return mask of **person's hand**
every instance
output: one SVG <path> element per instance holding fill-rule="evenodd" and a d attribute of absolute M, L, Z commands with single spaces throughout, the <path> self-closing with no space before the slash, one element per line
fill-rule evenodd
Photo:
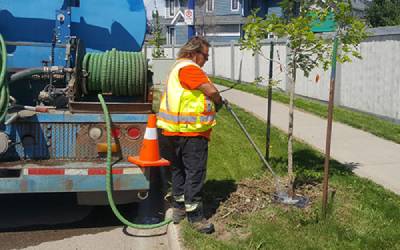
<path fill-rule="evenodd" d="M 215 104 L 215 107 L 217 113 L 223 106 L 223 102 L 222 102 L 218 104 Z"/>

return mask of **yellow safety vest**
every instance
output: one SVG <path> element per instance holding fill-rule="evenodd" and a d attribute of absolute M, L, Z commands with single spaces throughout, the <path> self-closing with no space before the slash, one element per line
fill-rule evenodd
<path fill-rule="evenodd" d="M 179 80 L 179 73 L 180 69 L 186 66 L 193 65 L 200 68 L 197 64 L 190 60 L 178 60 L 170 73 L 166 87 L 161 99 L 160 107 L 157 119 L 157 127 L 161 128 L 169 132 L 204 132 L 216 125 L 215 117 L 216 113 L 214 103 L 205 95 L 201 91 L 184 89 Z"/>

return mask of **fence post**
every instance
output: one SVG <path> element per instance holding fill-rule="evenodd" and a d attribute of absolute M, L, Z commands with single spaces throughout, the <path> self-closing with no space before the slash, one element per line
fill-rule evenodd
<path fill-rule="evenodd" d="M 260 75 L 259 70 L 259 54 L 257 53 L 255 53 L 254 58 L 254 79 L 257 79 L 259 76 Z"/>
<path fill-rule="evenodd" d="M 231 80 L 235 80 L 235 58 L 234 43 L 232 40 L 230 45 L 231 47 L 231 66 L 230 64 L 231 68 Z"/>
<path fill-rule="evenodd" d="M 212 70 L 212 74 L 215 78 L 215 47 L 213 42 L 211 42 L 211 56 Z"/>

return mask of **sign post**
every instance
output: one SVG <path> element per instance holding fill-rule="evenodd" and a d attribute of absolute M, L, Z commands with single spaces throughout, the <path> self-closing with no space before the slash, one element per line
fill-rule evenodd
<path fill-rule="evenodd" d="M 184 16 L 185 20 L 185 24 L 186 22 L 188 26 L 188 40 L 194 36 L 195 36 L 195 28 L 194 23 L 195 11 L 194 13 L 195 7 L 195 0 L 188 0 L 188 8 L 189 9 L 185 10 Z M 188 16 L 186 14 L 190 15 L 190 17 Z M 186 20 L 188 19 L 188 23 Z"/>
<path fill-rule="evenodd" d="M 268 101 L 267 120 L 267 129 L 266 134 L 267 132 L 266 139 L 266 155 L 265 157 L 267 161 L 269 161 L 270 151 L 270 135 L 271 119 L 271 115 L 272 95 L 272 85 L 273 73 L 273 69 L 274 43 L 275 42 L 271 41 L 270 46 L 270 54 L 269 69 L 269 73 L 268 92 Z"/>
<path fill-rule="evenodd" d="M 333 47 L 331 65 L 331 73 L 329 93 L 328 110 L 327 124 L 326 135 L 325 156 L 324 167 L 323 190 L 322 207 L 322 211 L 324 218 L 326 218 L 327 212 L 328 199 L 329 171 L 329 166 L 331 145 L 332 129 L 333 116 L 334 104 L 334 97 L 336 74 L 336 60 L 339 43 L 338 34 L 336 30 Z M 311 27 L 313 32 L 332 32 L 337 29 L 337 25 L 334 19 L 334 13 L 329 13 L 325 20 L 321 21 L 316 18 L 314 22 Z"/>
<path fill-rule="evenodd" d="M 334 105 L 334 93 L 335 89 L 336 69 L 336 59 L 338 48 L 339 39 L 336 33 L 334 40 L 333 50 L 332 54 L 331 71 L 330 88 L 329 92 L 328 113 L 327 123 L 326 140 L 325 154 L 324 169 L 323 190 L 322 211 L 325 219 L 327 214 L 328 192 L 329 168 L 330 155 L 332 128 L 333 113 Z"/>

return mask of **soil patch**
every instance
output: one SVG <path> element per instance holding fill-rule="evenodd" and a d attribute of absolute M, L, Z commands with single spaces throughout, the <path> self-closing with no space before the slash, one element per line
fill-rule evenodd
<path fill-rule="evenodd" d="M 228 196 L 226 200 L 220 202 L 216 211 L 210 219 L 216 225 L 216 235 L 218 239 L 226 241 L 235 238 L 247 238 L 250 234 L 247 228 L 240 223 L 239 216 L 245 216 L 256 212 L 266 208 L 269 206 L 279 206 L 285 209 L 300 209 L 295 207 L 276 203 L 274 198 L 275 192 L 275 188 L 273 180 L 270 176 L 264 176 L 259 179 L 245 179 L 237 183 L 237 189 Z M 309 203 L 303 210 L 309 210 L 313 201 L 318 201 L 321 191 L 321 184 L 312 185 L 308 184 L 306 185 L 298 186 L 295 191 L 297 196 L 304 196 L 309 198 Z M 273 214 L 268 219 L 273 220 Z M 285 183 L 285 178 L 280 180 Z"/>

